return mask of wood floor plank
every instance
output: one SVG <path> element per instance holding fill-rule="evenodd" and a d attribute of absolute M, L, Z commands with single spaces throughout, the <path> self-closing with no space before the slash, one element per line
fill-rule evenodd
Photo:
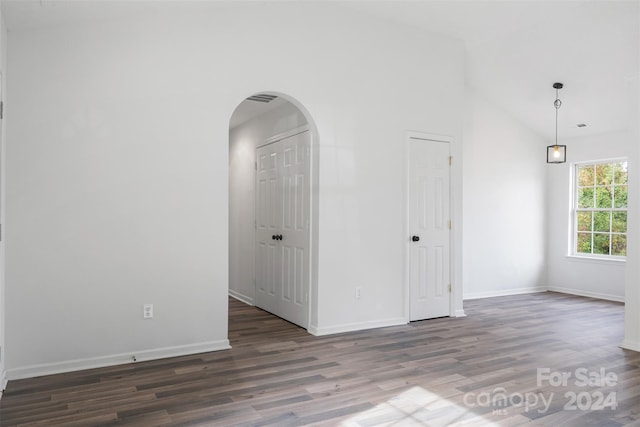
<path fill-rule="evenodd" d="M 623 338 L 624 305 L 617 303 L 549 292 L 543 293 L 465 301 L 466 318 L 439 318 L 387 328 L 317 337 L 257 308 L 230 299 L 229 336 L 233 349 L 9 382 L 0 404 L 0 427 L 35 426 L 264 426 L 474 426 L 565 425 L 569 426 L 640 425 L 640 354 L 618 348 Z M 559 387 L 537 378 L 538 369 L 575 374 L 579 368 L 597 373 L 601 368 L 618 376 L 615 385 L 577 386 L 574 379 Z M 592 399 L 598 391 L 604 394 L 615 392 L 617 407 L 603 410 L 567 409 L 566 393 L 583 393 L 582 399 Z M 553 396 L 547 408 L 539 401 L 536 406 L 528 407 L 516 400 L 497 405 L 501 390 L 509 397 Z"/>

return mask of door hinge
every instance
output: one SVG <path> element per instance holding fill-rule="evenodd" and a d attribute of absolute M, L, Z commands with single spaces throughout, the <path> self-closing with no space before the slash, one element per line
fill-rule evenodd
<path fill-rule="evenodd" d="M 452 222 L 453 221 L 449 220 L 448 225 L 449 230 L 453 229 L 452 228 Z"/>
<path fill-rule="evenodd" d="M 2 101 L 0 101 L 0 119 L 4 119 L 4 102 Z"/>
<path fill-rule="evenodd" d="M 451 167 L 452 163 L 452 156 L 449 156 L 449 164 Z"/>
<path fill-rule="evenodd" d="M 451 292 L 452 292 L 452 286 L 450 283 L 448 286 L 448 291 Z"/>
<path fill-rule="evenodd" d="M 258 161 L 254 162 L 254 170 L 256 170 L 257 172 L 258 168 L 257 166 L 257 162 Z"/>

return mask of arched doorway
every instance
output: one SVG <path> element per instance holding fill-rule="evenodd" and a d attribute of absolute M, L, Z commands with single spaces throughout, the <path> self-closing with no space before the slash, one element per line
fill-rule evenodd
<path fill-rule="evenodd" d="M 283 94 L 266 92 L 252 95 L 239 103 L 231 117 L 229 127 L 229 295 L 248 304 L 255 305 L 308 330 L 313 315 L 312 304 L 315 299 L 313 290 L 314 264 L 314 209 L 317 204 L 313 199 L 313 175 L 317 169 L 313 163 L 318 158 L 314 151 L 317 138 L 315 128 L 308 115 L 298 102 Z"/>

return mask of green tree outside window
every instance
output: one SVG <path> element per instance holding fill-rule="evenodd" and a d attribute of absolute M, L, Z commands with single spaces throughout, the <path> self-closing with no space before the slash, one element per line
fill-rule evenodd
<path fill-rule="evenodd" d="M 627 208 L 627 160 L 618 160 L 617 161 L 597 162 L 576 165 L 575 184 L 574 217 L 575 255 L 587 255 L 621 257 L 626 256 Z"/>

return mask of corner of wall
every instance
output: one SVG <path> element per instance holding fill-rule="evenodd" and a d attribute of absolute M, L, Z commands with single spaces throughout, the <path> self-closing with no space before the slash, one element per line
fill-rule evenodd
<path fill-rule="evenodd" d="M 239 301 L 252 306 L 254 305 L 253 298 L 243 294 L 239 292 L 232 289 L 229 289 L 229 296 Z"/>
<path fill-rule="evenodd" d="M 5 194 L 6 148 L 6 142 L 5 121 L 3 116 L 0 123 L 0 399 L 7 384 L 7 376 L 5 364 L 5 276 L 5 244 L 4 240 L 5 230 Z M 0 103 L 4 102 L 6 91 L 7 49 L 7 37 L 8 33 L 1 10 L 0 11 L 0 98 Z"/>
<path fill-rule="evenodd" d="M 636 221 L 630 220 L 628 224 L 628 234 L 635 237 L 628 240 L 625 286 L 625 314 L 624 337 L 621 347 L 627 349 L 640 352 L 640 290 L 637 285 L 640 278 L 640 227 L 638 220 L 640 216 L 640 172 L 637 168 L 640 164 L 640 150 L 638 146 L 640 139 L 640 121 L 637 120 L 640 115 L 640 74 L 629 83 L 631 97 L 630 136 L 633 142 L 629 160 L 629 190 L 634 197 L 629 197 L 628 216 Z"/>

